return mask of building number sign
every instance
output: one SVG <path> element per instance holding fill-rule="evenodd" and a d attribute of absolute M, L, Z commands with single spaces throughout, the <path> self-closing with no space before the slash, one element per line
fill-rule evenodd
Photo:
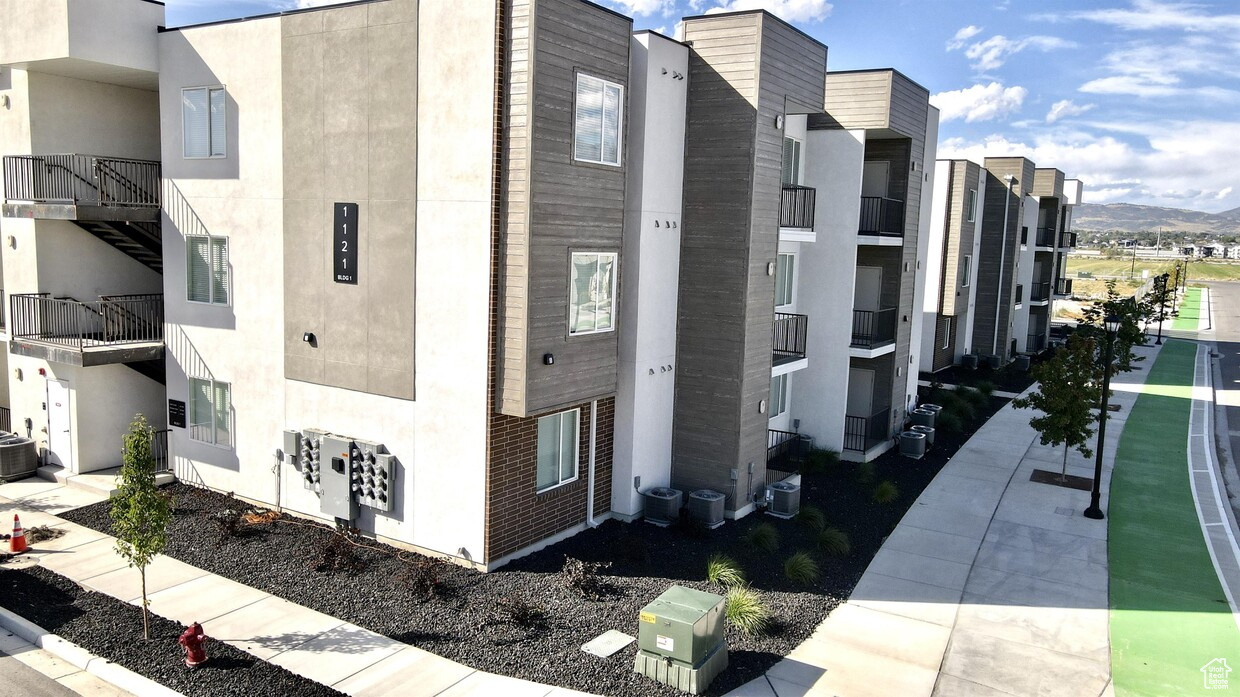
<path fill-rule="evenodd" d="M 356 285 L 358 282 L 357 253 L 358 233 L 358 203 L 337 203 L 334 207 L 333 240 L 334 282 Z"/>

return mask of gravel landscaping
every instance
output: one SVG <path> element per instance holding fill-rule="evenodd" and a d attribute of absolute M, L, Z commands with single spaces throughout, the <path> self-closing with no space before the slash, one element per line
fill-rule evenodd
<path fill-rule="evenodd" d="M 663 529 L 641 521 L 627 525 L 613 520 L 486 575 L 424 558 L 361 538 L 345 539 L 326 526 L 274 514 L 245 521 L 223 512 L 248 510 L 249 506 L 222 494 L 178 483 L 165 489 L 176 498 L 168 556 L 482 670 L 607 695 L 683 695 L 632 672 L 636 643 L 605 660 L 582 652 L 580 646 L 612 628 L 635 636 L 639 610 L 674 583 L 721 594 L 727 591 L 706 581 L 707 559 L 716 552 L 733 557 L 774 616 L 767 632 L 754 637 L 728 627 L 729 668 L 713 682 L 707 694 L 720 695 L 760 675 L 809 636 L 831 609 L 847 598 L 874 554 L 920 492 L 974 429 L 1007 401 L 991 398 L 970 426 L 957 435 L 941 434 L 927 456 L 915 462 L 890 451 L 867 467 L 841 462 L 802 476 L 801 505 L 821 510 L 826 525 L 848 534 L 852 552 L 842 557 L 819 548 L 820 521 L 753 515 L 711 531 L 687 523 Z M 601 587 L 596 598 L 585 597 L 567 585 L 562 571 L 567 557 L 612 565 L 600 572 Z M 810 584 L 796 584 L 784 576 L 784 561 L 800 550 L 816 560 L 821 576 Z M 107 502 L 64 513 L 61 517 L 104 532 L 110 531 Z M 760 525 L 774 526 L 778 539 L 774 552 L 763 552 L 752 543 L 751 530 Z M 895 500 L 880 504 L 875 494 L 882 483 Z"/>
<path fill-rule="evenodd" d="M 171 621 L 152 615 L 150 619 L 150 642 L 142 639 L 141 608 L 108 596 L 84 589 L 66 578 L 37 566 L 21 569 L 10 569 L 0 566 L 0 604 L 43 628 L 96 654 L 190 697 L 250 697 L 255 694 L 294 695 L 301 697 L 335 696 L 343 694 L 219 642 L 212 641 L 207 644 L 208 662 L 193 670 L 184 665 L 184 653 L 176 640 L 184 628 Z"/>

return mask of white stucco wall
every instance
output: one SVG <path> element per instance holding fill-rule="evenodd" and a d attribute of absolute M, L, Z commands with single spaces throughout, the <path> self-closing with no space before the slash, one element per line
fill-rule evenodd
<path fill-rule="evenodd" d="M 929 106 L 927 116 L 922 177 L 922 184 L 918 223 L 917 252 L 917 268 L 914 276 L 913 309 L 911 315 L 910 352 L 909 363 L 905 366 L 904 375 L 906 382 L 906 412 L 910 406 L 917 403 L 918 371 L 923 354 L 927 359 L 932 359 L 933 351 L 923 351 L 921 339 L 923 332 L 927 330 L 933 332 L 933 318 L 927 326 L 923 313 L 919 311 L 926 303 L 930 283 L 938 284 L 940 273 L 928 274 L 931 217 L 933 209 L 933 197 L 925 194 L 935 191 L 939 109 Z"/>
<path fill-rule="evenodd" d="M 947 231 L 947 202 L 951 184 L 950 171 L 951 163 L 948 159 L 935 162 L 935 171 L 941 174 L 935 178 L 933 187 L 924 189 L 929 195 L 931 209 L 928 227 L 922 229 L 926 239 L 925 276 L 927 287 L 921 306 L 922 322 L 920 361 L 919 370 L 928 372 L 933 370 L 934 344 L 937 316 L 941 303 L 943 262 L 942 257 Z"/>
<path fill-rule="evenodd" d="M 6 19 L 0 26 L 0 63 L 50 62 L 45 68 L 73 70 L 73 61 L 94 63 L 114 70 L 128 68 L 154 73 L 159 69 L 156 43 L 156 28 L 164 24 L 164 8 L 162 4 L 132 0 L 0 0 L 0 16 Z"/>
<path fill-rule="evenodd" d="M 619 304 L 620 320 L 619 360 L 613 456 L 612 513 L 628 519 L 642 513 L 642 498 L 634 485 L 634 477 L 641 477 L 641 489 L 670 485 L 680 236 L 687 80 L 675 80 L 673 74 L 687 75 L 688 51 L 685 46 L 651 33 L 636 33 L 632 39 L 629 83 L 628 180 Z"/>
<path fill-rule="evenodd" d="M 815 224 L 816 242 L 800 244 L 797 311 L 808 316 L 807 335 L 808 367 L 792 376 L 790 415 L 801 420 L 800 431 L 813 437 L 818 447 L 842 450 L 849 361 L 861 188 L 865 141 L 865 131 L 815 130 L 808 133 L 806 139 L 805 184 L 816 189 Z"/>
<path fill-rule="evenodd" d="M 1023 302 L 1011 315 L 1009 342 L 1015 338 L 1017 354 L 1026 351 L 1026 337 L 1028 332 L 1030 304 L 1034 266 L 1035 245 L 1037 230 L 1039 199 L 1033 196 L 1025 196 L 1023 200 L 1021 225 L 1028 227 L 1027 245 L 1018 246 L 1013 272 L 1017 283 L 1023 286 Z"/>

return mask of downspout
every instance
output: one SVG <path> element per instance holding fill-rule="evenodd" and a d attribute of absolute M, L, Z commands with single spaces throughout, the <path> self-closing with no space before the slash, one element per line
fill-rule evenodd
<path fill-rule="evenodd" d="M 1009 205 L 1012 182 L 1016 180 L 1013 175 L 1009 174 L 1004 176 L 1006 187 L 1003 224 L 1002 229 L 1002 242 L 999 274 L 996 303 L 996 313 L 992 341 L 992 350 L 991 355 L 997 356 L 997 342 L 1000 312 L 1003 301 L 1003 278 L 1005 263 L 1007 229 L 1009 217 Z"/>
<path fill-rule="evenodd" d="M 587 494 L 586 523 L 589 528 L 597 527 L 598 523 L 594 520 L 594 512 L 596 449 L 596 439 L 598 415 L 597 400 L 593 400 L 591 404 L 591 419 L 589 437 L 588 472 L 587 479 Z"/>

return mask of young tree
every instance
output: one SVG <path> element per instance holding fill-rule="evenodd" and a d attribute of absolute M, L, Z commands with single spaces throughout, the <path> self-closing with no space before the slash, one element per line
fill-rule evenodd
<path fill-rule="evenodd" d="M 152 559 L 163 551 L 168 541 L 167 529 L 171 516 L 170 500 L 158 491 L 154 471 L 154 462 L 151 451 L 152 430 L 143 414 L 136 414 L 123 441 L 123 463 L 118 479 L 118 490 L 112 500 L 110 515 L 117 538 L 117 553 L 127 560 L 130 566 L 138 568 L 141 578 L 144 638 L 149 640 L 149 625 L 145 570 Z"/>
<path fill-rule="evenodd" d="M 1051 359 L 1035 367 L 1032 374 L 1038 382 L 1038 390 L 1027 397 L 1014 400 L 1013 405 L 1017 408 L 1038 409 L 1042 414 L 1031 418 L 1030 423 L 1040 434 L 1040 442 L 1044 445 L 1064 445 L 1063 473 L 1066 477 L 1066 461 L 1069 448 L 1076 448 L 1086 459 L 1093 454 L 1087 443 L 1094 432 L 1092 427 L 1095 420 L 1091 410 L 1099 402 L 1101 389 L 1101 370 L 1093 337 L 1078 332 L 1070 336 L 1066 345 L 1058 350 Z"/>
<path fill-rule="evenodd" d="M 1078 326 L 1078 331 L 1096 339 L 1096 345 L 1101 346 L 1105 340 L 1104 319 L 1112 315 L 1120 318 L 1120 326 L 1115 339 L 1113 371 L 1129 372 L 1133 369 L 1132 362 L 1144 360 L 1132 351 L 1132 347 L 1146 345 L 1147 339 L 1142 324 L 1156 312 L 1148 294 L 1140 302 L 1132 296 L 1121 296 L 1116 290 L 1116 281 L 1110 278 L 1106 283 L 1106 298 L 1100 303 L 1096 303 L 1082 310 L 1082 319 Z"/>

